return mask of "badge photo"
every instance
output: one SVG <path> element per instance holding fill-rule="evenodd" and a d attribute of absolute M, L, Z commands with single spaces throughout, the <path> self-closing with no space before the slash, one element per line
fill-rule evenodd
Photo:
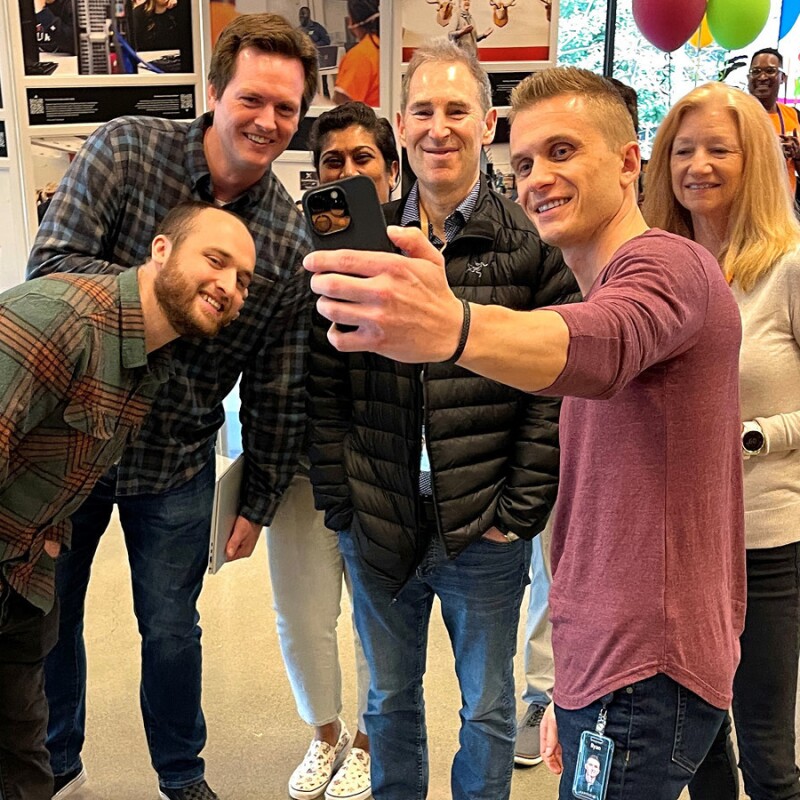
<path fill-rule="evenodd" d="M 610 738 L 591 731 L 584 731 L 581 736 L 572 791 L 574 797 L 580 800 L 604 800 L 606 794 L 608 781 L 614 749 L 614 743 Z"/>

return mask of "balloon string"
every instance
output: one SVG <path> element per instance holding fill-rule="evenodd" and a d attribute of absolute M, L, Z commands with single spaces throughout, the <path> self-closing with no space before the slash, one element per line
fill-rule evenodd
<path fill-rule="evenodd" d="M 671 106 L 672 104 L 672 53 L 667 53 L 667 86 L 669 90 L 669 100 Z"/>
<path fill-rule="evenodd" d="M 700 68 L 700 55 L 701 47 L 699 46 L 696 49 L 695 70 L 694 79 L 694 84 L 695 88 L 697 87 L 699 78 Z M 702 43 L 699 36 L 698 38 L 698 46 Z"/>

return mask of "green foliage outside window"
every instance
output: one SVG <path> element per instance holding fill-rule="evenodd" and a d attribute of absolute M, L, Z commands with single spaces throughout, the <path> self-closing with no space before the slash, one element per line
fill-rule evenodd
<path fill-rule="evenodd" d="M 672 103 L 697 85 L 717 79 L 728 52 L 714 43 L 699 50 L 688 44 L 669 56 L 648 43 L 642 36 L 634 22 L 631 8 L 632 0 L 618 0 L 614 68 L 614 77 L 632 86 L 637 92 L 639 101 L 640 139 L 644 156 L 648 158 L 657 128 Z M 603 68 L 605 25 L 607 10 L 607 0 L 561 0 L 559 21 L 558 64 L 578 66 L 601 74 Z M 730 84 L 742 86 L 745 77 L 744 69 L 740 69 L 727 80 Z"/>

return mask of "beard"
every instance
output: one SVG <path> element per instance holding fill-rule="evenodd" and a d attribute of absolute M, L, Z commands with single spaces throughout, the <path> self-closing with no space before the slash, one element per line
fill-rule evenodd
<path fill-rule="evenodd" d="M 191 336 L 211 338 L 217 335 L 223 327 L 231 321 L 230 309 L 216 319 L 199 311 L 196 306 L 199 295 L 200 288 L 186 277 L 187 270 L 182 268 L 178 252 L 173 252 L 155 277 L 154 284 L 154 295 L 172 328 L 181 336 Z"/>

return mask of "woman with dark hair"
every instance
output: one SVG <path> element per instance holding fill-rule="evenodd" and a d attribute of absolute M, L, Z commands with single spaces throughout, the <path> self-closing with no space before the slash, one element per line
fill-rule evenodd
<path fill-rule="evenodd" d="M 786 178 L 784 157 L 767 114 L 755 98 L 718 82 L 694 89 L 673 107 L 658 130 L 647 172 L 644 214 L 649 224 L 696 241 L 716 256 L 737 300 L 743 321 L 740 366 L 741 435 L 744 471 L 747 601 L 745 624 L 740 640 L 741 658 L 733 683 L 733 713 L 746 793 L 753 800 L 800 799 L 800 772 L 795 762 L 795 711 L 800 651 L 800 432 L 800 232 Z M 727 720 L 688 788 L 693 800 L 734 800 L 739 797 L 737 769 L 728 735 L 731 726 Z M 714 386 L 709 387 L 709 402 L 714 402 Z"/>
<path fill-rule="evenodd" d="M 347 52 L 339 65 L 333 96 L 333 102 L 338 105 L 351 101 L 361 101 L 372 107 L 380 106 L 380 40 L 379 36 L 380 20 L 379 0 L 348 0 L 348 27 L 359 42 Z"/>
<path fill-rule="evenodd" d="M 300 717 L 314 728 L 314 737 L 304 758 L 289 780 L 289 796 L 302 800 L 325 796 L 326 800 L 366 800 L 371 794 L 369 744 L 363 719 L 369 686 L 369 671 L 354 628 L 359 719 L 353 739 L 342 719 L 342 682 L 336 631 L 339 616 L 343 578 L 349 589 L 349 582 L 338 546 L 338 535 L 325 527 L 323 514 L 316 511 L 307 471 L 301 470 L 290 486 L 267 533 L 267 548 L 280 646 Z M 321 184 L 360 173 L 374 180 L 380 202 L 387 202 L 399 176 L 399 158 L 391 125 L 363 103 L 351 102 L 322 113 L 315 121 L 310 134 L 310 145 Z"/>
<path fill-rule="evenodd" d="M 361 102 L 350 102 L 325 112 L 316 119 L 311 129 L 309 145 L 314 157 L 314 164 L 322 184 L 357 174 L 365 175 L 374 181 L 381 204 L 389 201 L 391 192 L 397 184 L 399 173 L 399 156 L 391 124 L 384 118 L 378 117 L 370 107 Z"/>

